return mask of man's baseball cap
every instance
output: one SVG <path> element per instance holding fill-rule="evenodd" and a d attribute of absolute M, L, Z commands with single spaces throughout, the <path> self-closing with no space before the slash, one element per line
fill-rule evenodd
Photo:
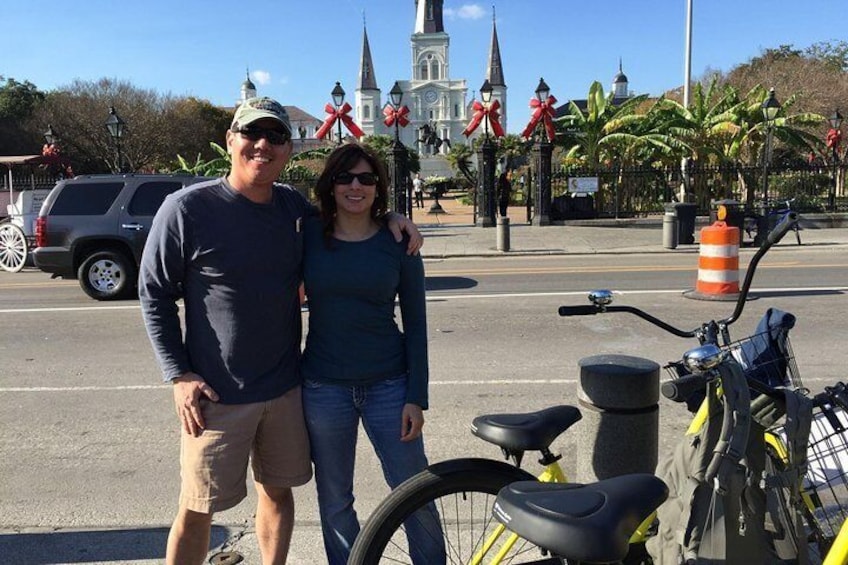
<path fill-rule="evenodd" d="M 258 120 L 267 118 L 272 119 L 280 123 L 291 134 L 292 130 L 287 112 L 283 106 L 273 99 L 266 97 L 254 97 L 243 101 L 237 108 L 230 128 L 235 131 L 246 127 Z"/>

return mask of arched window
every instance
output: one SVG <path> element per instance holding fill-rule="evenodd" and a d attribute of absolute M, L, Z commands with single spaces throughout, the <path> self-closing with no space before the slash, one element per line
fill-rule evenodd
<path fill-rule="evenodd" d="M 440 75 L 440 70 L 438 61 L 434 59 L 431 62 L 430 68 L 431 80 L 440 80 L 441 76 Z"/>
<path fill-rule="evenodd" d="M 422 75 L 418 78 L 421 80 L 429 80 L 428 75 L 428 63 L 424 60 L 420 65 L 420 75 Z"/>
<path fill-rule="evenodd" d="M 366 105 L 364 106 L 363 107 L 363 119 L 367 120 L 370 119 L 370 106 Z"/>

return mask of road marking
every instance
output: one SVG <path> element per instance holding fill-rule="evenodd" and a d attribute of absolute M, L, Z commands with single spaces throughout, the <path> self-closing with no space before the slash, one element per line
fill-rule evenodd
<path fill-rule="evenodd" d="M 588 290 L 578 291 L 556 291 L 512 293 L 458 294 L 434 294 L 432 290 L 427 297 L 427 302 L 443 302 L 447 300 L 487 299 L 549 297 L 587 296 Z M 0 309 L 0 314 L 23 313 L 49 313 L 95 311 L 134 310 L 140 310 L 140 304 L 121 306 L 89 306 L 73 307 Z M 793 287 L 755 288 L 750 291 L 754 296 L 758 293 L 791 292 L 848 292 L 848 286 L 839 286 L 837 287 Z M 623 296 L 628 295 L 673 294 L 681 294 L 690 288 L 684 289 L 627 290 L 613 290 L 614 294 Z"/>
<path fill-rule="evenodd" d="M 50 387 L 0 387 L 0 393 L 32 393 L 75 392 L 104 392 L 161 390 L 172 389 L 172 385 L 168 384 L 158 385 L 90 386 Z M 442 381 L 431 381 L 429 386 L 441 387 L 470 386 L 516 386 L 539 385 L 578 385 L 579 379 L 480 379 L 478 380 Z M 832 379 L 816 378 L 803 378 L 805 383 L 832 381 Z"/>

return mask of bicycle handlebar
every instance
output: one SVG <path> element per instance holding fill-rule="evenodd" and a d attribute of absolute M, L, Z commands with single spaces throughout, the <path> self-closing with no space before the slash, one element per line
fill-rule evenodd
<path fill-rule="evenodd" d="M 693 374 L 683 376 L 671 381 L 666 381 L 661 384 L 661 393 L 668 399 L 678 403 L 684 402 L 694 394 L 702 390 L 706 387 L 708 380 L 704 375 Z"/>
<path fill-rule="evenodd" d="M 604 312 L 627 312 L 633 314 L 674 335 L 685 338 L 697 337 L 704 342 L 714 341 L 716 332 L 735 322 L 742 313 L 758 263 L 771 247 L 781 240 L 797 221 L 797 214 L 789 211 L 767 236 L 763 244 L 757 251 L 750 261 L 733 313 L 725 319 L 706 323 L 693 330 L 685 330 L 678 328 L 635 307 L 592 304 L 590 305 L 561 306 L 558 311 L 560 316 L 575 316 L 594 315 Z"/>

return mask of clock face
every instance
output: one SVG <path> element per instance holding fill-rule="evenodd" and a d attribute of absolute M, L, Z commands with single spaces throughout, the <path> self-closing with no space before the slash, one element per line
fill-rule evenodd
<path fill-rule="evenodd" d="M 429 90 L 425 92 L 424 97 L 425 101 L 430 104 L 435 103 L 438 97 L 436 90 Z"/>

